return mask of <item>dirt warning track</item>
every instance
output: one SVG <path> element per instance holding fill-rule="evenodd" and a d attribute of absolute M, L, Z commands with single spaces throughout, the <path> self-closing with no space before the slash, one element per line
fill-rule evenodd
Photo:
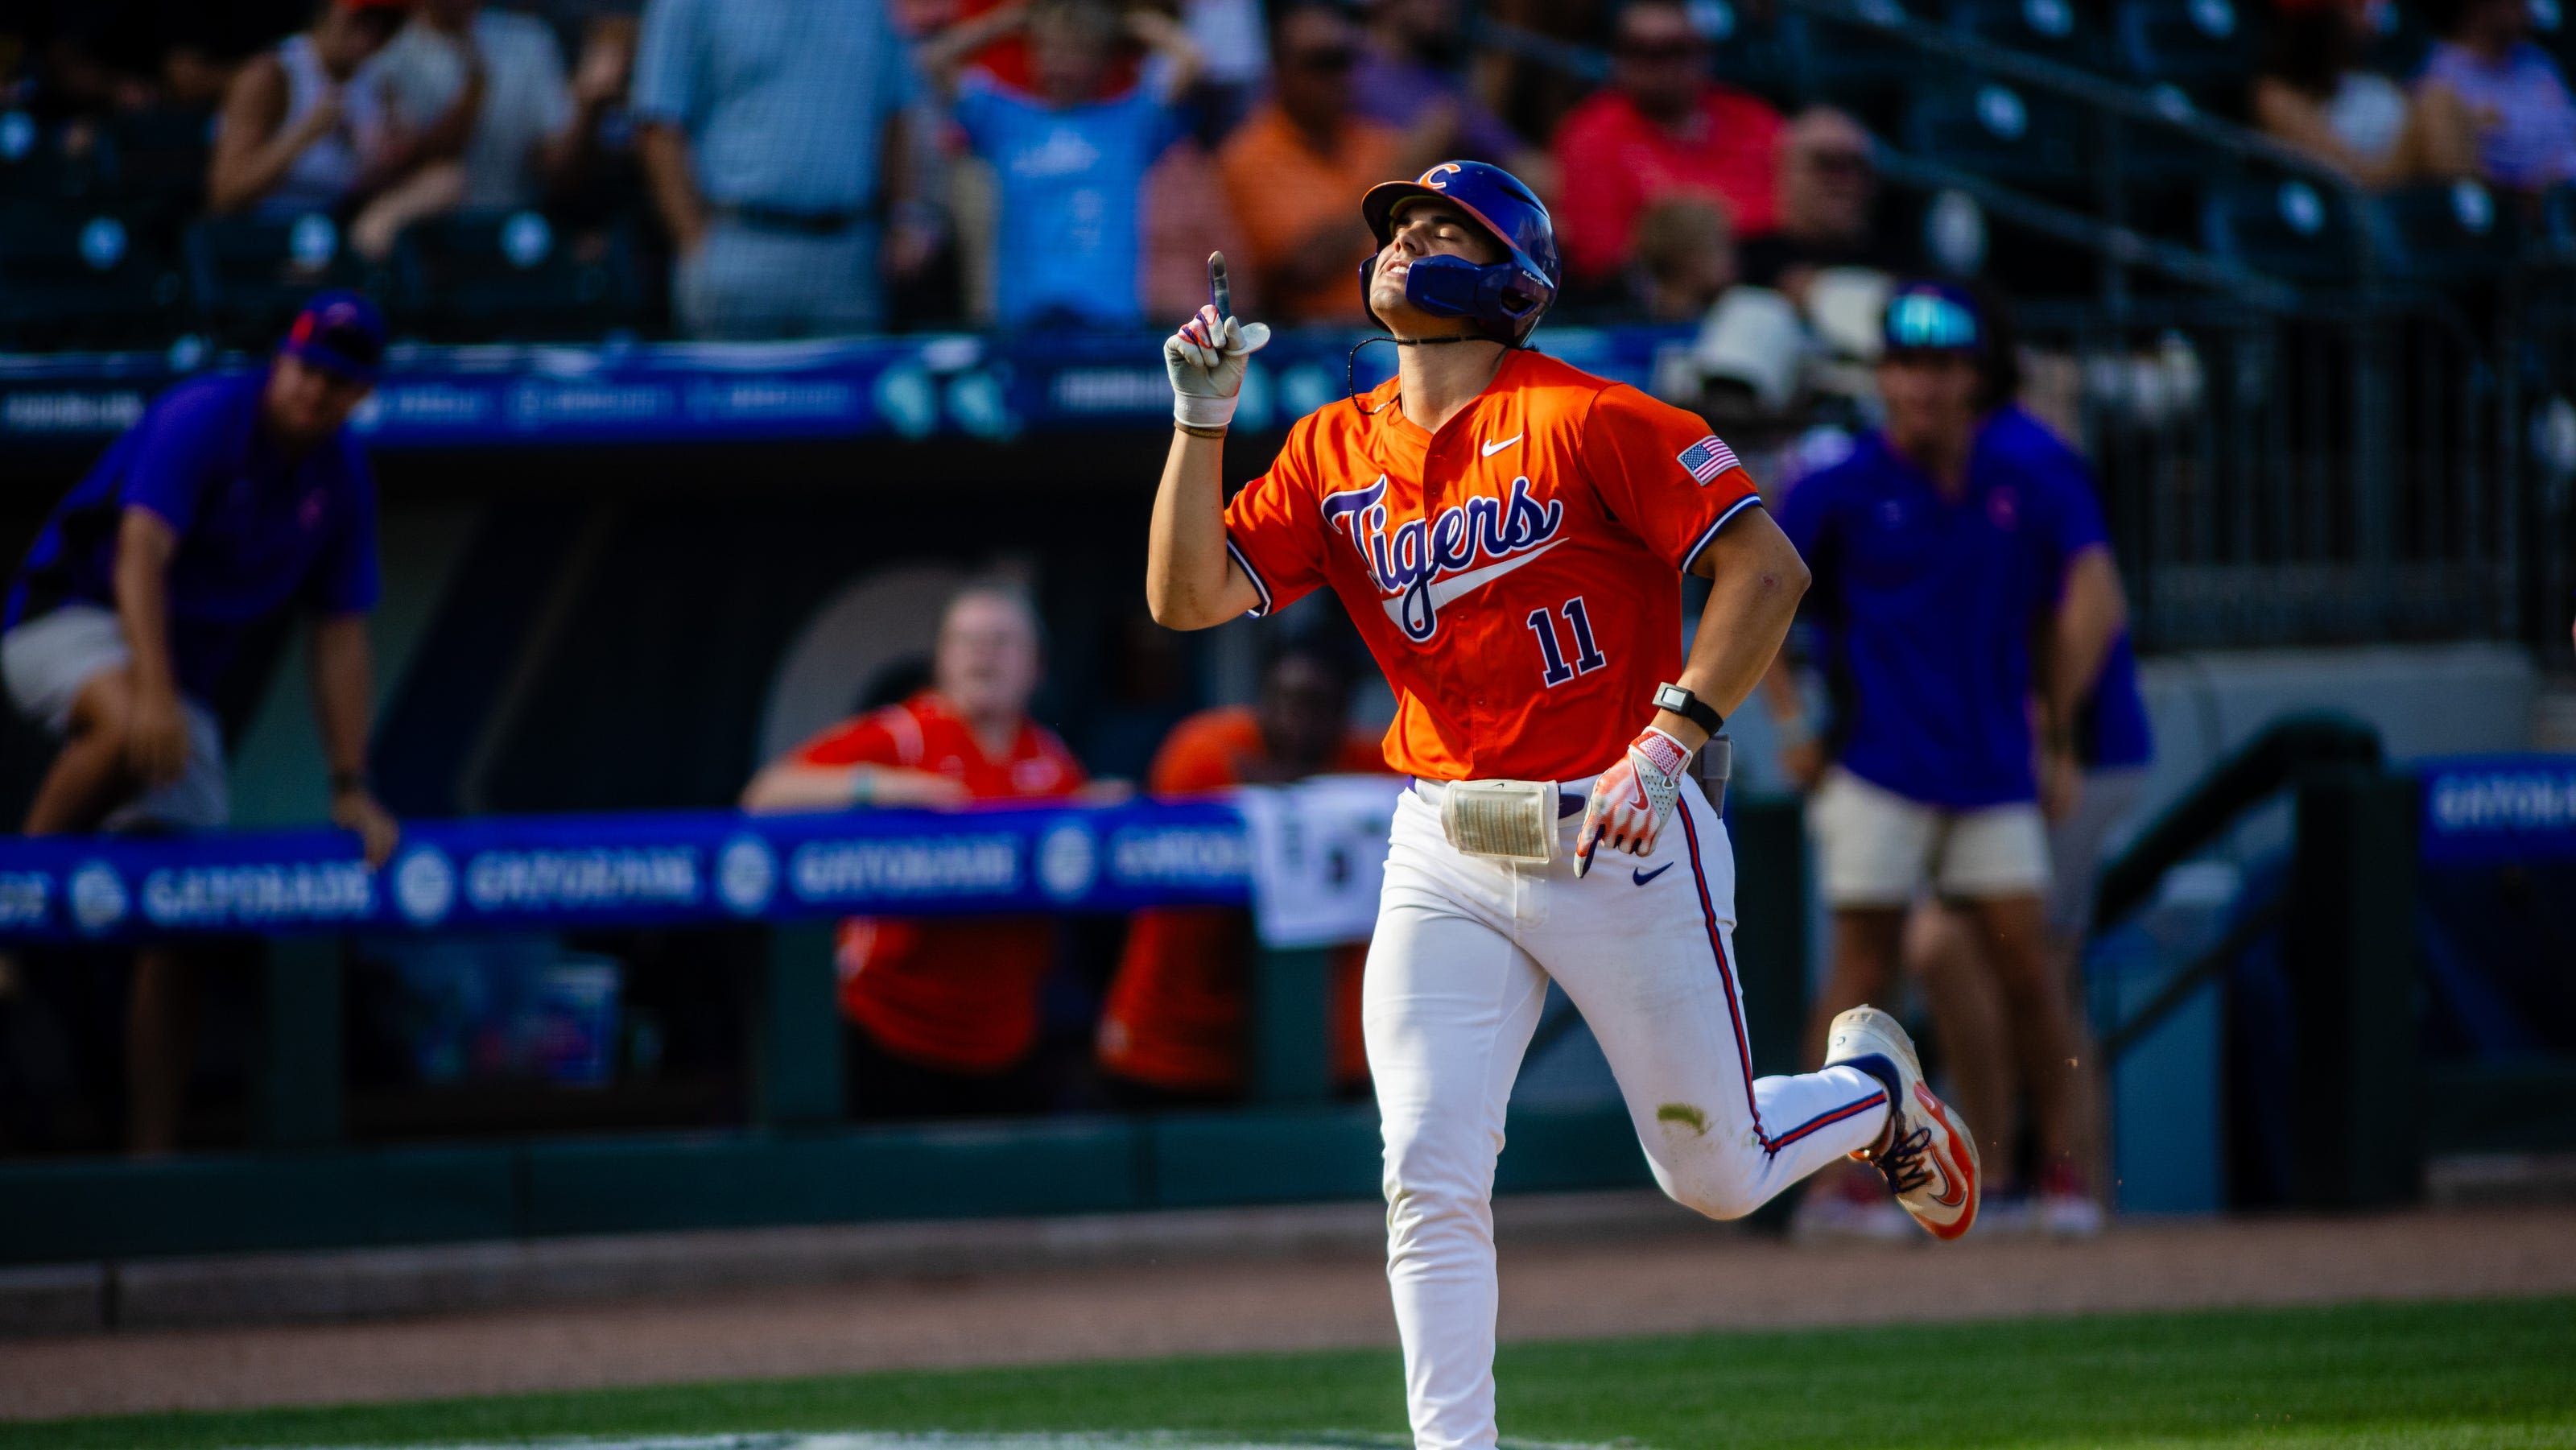
<path fill-rule="evenodd" d="M 1373 1253 L 1336 1251 L 1253 1262 L 1132 1263 L 986 1274 L 969 1273 L 333 1324 L 134 1331 L 12 1340 L 0 1346 L 0 1419 L 31 1419 L 158 1410 L 362 1402 L 918 1368 L 1394 1344 L 1382 1265 Z M 2216 1307 L 2576 1293 L 2576 1206 L 2319 1219 L 2290 1217 L 2123 1227 L 2089 1243 L 1974 1238 L 1958 1243 L 1796 1245 L 1683 1221 L 1658 1233 L 1504 1246 L 1502 1328 L 1506 1339 L 1542 1339 Z"/>

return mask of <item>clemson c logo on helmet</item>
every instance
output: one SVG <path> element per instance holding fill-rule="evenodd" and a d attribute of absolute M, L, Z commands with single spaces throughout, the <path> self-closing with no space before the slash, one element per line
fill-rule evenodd
<path fill-rule="evenodd" d="M 1444 162 L 1431 167 L 1417 179 L 1417 184 L 1423 185 L 1435 190 L 1445 190 L 1445 174 L 1459 173 L 1462 169 L 1458 163 Z"/>

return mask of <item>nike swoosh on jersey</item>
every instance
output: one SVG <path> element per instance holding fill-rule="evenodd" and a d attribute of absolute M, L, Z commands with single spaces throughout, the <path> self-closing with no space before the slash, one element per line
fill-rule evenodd
<path fill-rule="evenodd" d="M 1523 554 L 1477 569 L 1439 579 L 1427 586 L 1426 595 L 1430 612 L 1427 617 L 1436 619 L 1438 612 L 1453 600 L 1527 564 L 1566 541 L 1561 538 Z M 1405 596 L 1382 601 L 1390 619 L 1402 625 Z"/>
<path fill-rule="evenodd" d="M 1481 456 L 1488 458 L 1521 442 L 1525 434 L 1515 434 L 1510 438 L 1496 442 L 1489 442 L 1481 445 Z"/>

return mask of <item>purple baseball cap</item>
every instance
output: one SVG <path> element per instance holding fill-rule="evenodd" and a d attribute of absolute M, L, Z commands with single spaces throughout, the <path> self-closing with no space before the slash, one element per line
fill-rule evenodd
<path fill-rule="evenodd" d="M 294 320 L 279 350 L 345 379 L 372 384 L 379 380 L 389 332 L 380 311 L 364 296 L 347 290 L 326 290 L 311 297 Z"/>

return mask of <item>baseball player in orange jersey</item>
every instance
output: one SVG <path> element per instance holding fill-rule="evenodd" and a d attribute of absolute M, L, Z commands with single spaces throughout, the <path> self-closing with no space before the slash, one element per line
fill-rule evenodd
<path fill-rule="evenodd" d="M 1164 344 L 1178 427 L 1152 512 L 1147 589 L 1158 622 L 1190 630 L 1281 607 L 1321 585 L 1338 593 L 1400 698 L 1386 756 L 1415 782 L 1398 806 L 1363 994 L 1364 1035 L 1382 1118 L 1391 1282 L 1418 1450 L 1493 1447 L 1496 1275 L 1489 1200 L 1510 1090 L 1553 978 L 1581 1010 L 1611 1064 L 1658 1182 L 1676 1200 L 1717 1219 L 1742 1216 L 1814 1169 L 1849 1155 L 1878 1165 L 1914 1217 L 1944 1239 L 1966 1232 L 1979 1202 L 1973 1136 L 1927 1088 L 1902 1027 L 1866 1006 L 1837 1018 L 1822 1071 L 1754 1080 L 1731 953 L 1734 865 L 1718 812 L 1683 779 L 1689 759 L 1753 687 L 1783 638 L 1808 574 L 1729 451 L 1695 417 L 1525 348 L 1560 279 L 1548 214 L 1524 185 L 1501 170 L 1469 161 L 1371 189 L 1361 208 L 1380 245 L 1360 274 L 1363 300 L 1400 349 L 1393 381 L 1300 420 L 1267 473 L 1224 502 L 1220 451 L 1247 360 L 1269 334 L 1209 306 Z M 1681 572 L 1713 583 L 1688 659 L 1681 650 Z"/>

